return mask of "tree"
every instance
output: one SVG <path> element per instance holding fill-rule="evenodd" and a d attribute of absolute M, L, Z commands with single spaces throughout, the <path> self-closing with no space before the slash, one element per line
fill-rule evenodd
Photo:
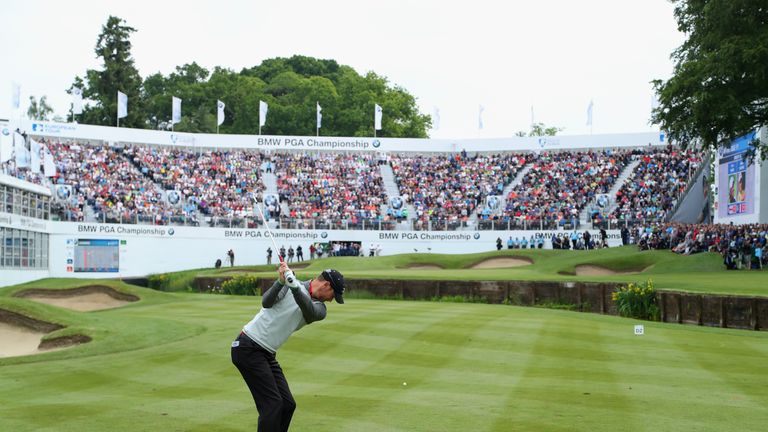
<path fill-rule="evenodd" d="M 117 91 L 127 94 L 129 102 L 127 118 L 121 119 L 121 126 L 144 128 L 149 120 L 143 108 L 143 101 L 141 95 L 142 80 L 135 66 L 131 53 L 130 35 L 137 30 L 126 25 L 125 21 L 117 17 L 110 16 L 103 27 L 96 44 L 95 51 L 97 57 L 103 60 L 102 70 L 88 70 L 84 79 L 76 77 L 74 86 L 80 84 L 83 88 L 83 97 L 94 102 L 85 107 L 80 121 L 87 124 L 108 125 L 116 125 L 117 99 Z"/>
<path fill-rule="evenodd" d="M 527 134 L 523 131 L 519 131 L 514 134 L 518 137 L 535 136 L 554 136 L 565 129 L 561 127 L 548 127 L 543 123 L 539 122 L 531 125 L 531 131 Z"/>
<path fill-rule="evenodd" d="M 40 97 L 39 101 L 35 99 L 34 95 L 29 97 L 30 103 L 29 108 L 27 112 L 27 117 L 32 120 L 47 121 L 50 119 L 50 115 L 53 113 L 53 109 L 48 105 L 46 96 Z"/>
<path fill-rule="evenodd" d="M 671 141 L 685 146 L 700 141 L 704 148 L 712 150 L 729 145 L 731 140 L 768 123 L 768 73 L 765 68 L 768 63 L 768 8 L 765 1 L 743 0 L 672 0 L 675 4 L 674 14 L 680 31 L 687 35 L 687 40 L 670 55 L 675 62 L 673 75 L 669 80 L 652 80 L 660 105 L 652 111 L 651 122 L 660 125 Z M 752 147 L 759 147 L 759 141 L 754 141 Z"/>

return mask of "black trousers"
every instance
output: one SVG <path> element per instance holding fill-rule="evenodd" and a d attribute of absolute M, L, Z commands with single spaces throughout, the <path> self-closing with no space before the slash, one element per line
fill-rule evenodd
<path fill-rule="evenodd" d="M 283 372 L 273 353 L 268 351 L 256 343 L 247 336 L 241 332 L 231 350 L 232 363 L 238 368 L 252 395 L 259 413 L 258 426 L 258 432 L 283 432 L 288 430 L 296 405 Z"/>

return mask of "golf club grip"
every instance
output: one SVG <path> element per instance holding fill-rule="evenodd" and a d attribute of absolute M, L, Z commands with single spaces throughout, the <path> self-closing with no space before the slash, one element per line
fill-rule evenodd
<path fill-rule="evenodd" d="M 294 273 L 290 270 L 286 271 L 285 274 L 284 273 L 285 279 L 288 285 L 293 285 L 295 281 L 295 277 Z"/>

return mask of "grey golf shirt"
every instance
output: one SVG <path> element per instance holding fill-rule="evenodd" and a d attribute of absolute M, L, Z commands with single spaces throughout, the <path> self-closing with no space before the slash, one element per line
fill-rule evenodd
<path fill-rule="evenodd" d="M 292 333 L 313 322 L 326 318 L 326 305 L 321 301 L 312 299 L 309 293 L 310 281 L 301 282 L 298 287 L 294 289 L 282 284 L 278 280 L 262 295 L 262 308 L 256 316 L 243 328 L 243 332 L 251 339 L 270 352 L 275 353 L 285 342 Z"/>

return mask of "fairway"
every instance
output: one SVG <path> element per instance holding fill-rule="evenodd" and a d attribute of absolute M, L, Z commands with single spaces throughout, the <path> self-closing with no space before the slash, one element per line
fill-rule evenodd
<path fill-rule="evenodd" d="M 278 354 L 298 404 L 291 431 L 672 431 L 762 431 L 768 421 L 768 333 L 717 329 L 646 322 L 646 335 L 633 336 L 634 320 L 602 315 L 496 305 L 350 299 L 345 305 L 330 304 L 328 320 L 308 326 L 294 335 Z M 185 294 L 166 294 L 128 287 L 146 300 L 122 308 L 95 312 L 71 312 L 48 305 L 30 305 L 27 300 L 4 298 L 3 304 L 54 315 L 93 334 L 95 341 L 74 348 L 32 357 L 0 359 L 0 431 L 255 431 L 257 414 L 248 391 L 229 358 L 229 345 L 244 324 L 260 309 L 259 298 Z"/>

